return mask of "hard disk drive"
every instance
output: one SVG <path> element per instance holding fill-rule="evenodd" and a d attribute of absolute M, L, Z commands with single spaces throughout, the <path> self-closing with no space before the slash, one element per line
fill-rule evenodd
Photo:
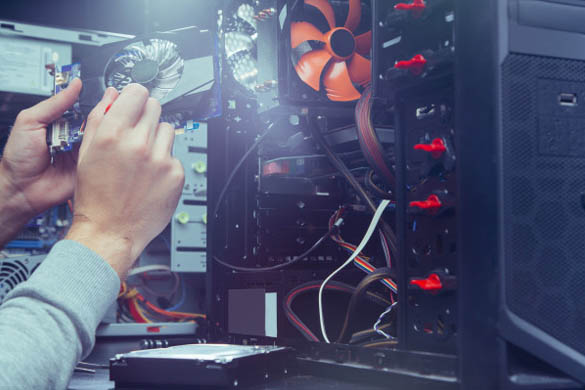
<path fill-rule="evenodd" d="M 221 344 L 190 344 L 161 349 L 134 351 L 129 353 L 118 355 L 110 361 L 110 379 L 116 382 L 116 387 L 134 387 L 143 388 L 162 387 L 166 388 L 173 387 L 195 386 L 214 387 L 234 387 L 261 382 L 285 375 L 290 369 L 292 350 L 288 348 L 273 346 L 248 346 Z"/>

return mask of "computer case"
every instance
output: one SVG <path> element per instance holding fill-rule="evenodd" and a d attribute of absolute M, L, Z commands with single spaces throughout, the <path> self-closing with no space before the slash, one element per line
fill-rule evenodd
<path fill-rule="evenodd" d="M 585 38 L 583 25 L 585 5 L 582 1 L 503 0 L 427 1 L 427 5 L 442 15 L 433 22 L 433 35 L 417 21 L 415 45 L 411 47 L 384 27 L 397 1 L 371 1 L 373 32 L 373 90 L 380 104 L 392 107 L 396 165 L 396 229 L 399 245 L 395 271 L 399 288 L 397 318 L 398 343 L 392 347 L 369 349 L 351 345 L 300 342 L 289 333 L 274 339 L 261 324 L 229 330 L 229 298 L 244 293 L 261 308 L 261 315 L 275 315 L 279 324 L 286 321 L 280 310 L 271 314 L 263 295 L 276 293 L 279 298 L 293 285 L 325 276 L 334 268 L 322 263 L 312 270 L 290 269 L 268 274 L 248 274 L 227 270 L 213 260 L 213 255 L 227 253 L 232 263 L 252 265 L 257 243 L 249 239 L 256 226 L 257 160 L 251 159 L 243 166 L 224 214 L 230 218 L 210 221 L 214 245 L 208 260 L 208 303 L 212 338 L 238 343 L 275 343 L 296 348 L 300 369 L 308 373 L 379 384 L 387 388 L 466 389 L 581 389 L 585 381 L 585 361 L 581 323 L 584 311 L 580 299 L 584 294 L 583 244 L 585 181 L 581 176 L 585 146 L 581 97 L 585 95 Z M 209 141 L 223 151 L 224 158 L 214 162 L 210 178 L 210 199 L 216 197 L 225 177 L 259 132 L 262 124 L 251 126 L 219 122 L 230 131 L 229 139 L 215 131 Z M 449 174 L 426 183 L 417 195 L 408 190 L 414 167 L 425 167 L 419 156 L 413 153 L 413 143 L 442 138 L 452 152 L 453 166 L 442 165 Z M 430 50 L 437 55 L 423 78 L 393 71 L 394 64 Z M 412 218 L 412 201 L 423 201 L 432 194 L 439 196 L 445 209 L 441 219 Z M 411 283 L 436 273 L 449 286 L 438 294 L 420 292 Z M 429 241 L 429 257 L 419 257 L 414 251 L 421 235 Z M 313 107 L 307 107 L 299 116 L 326 115 Z M 425 39 L 443 41 L 443 48 L 434 42 L 425 47 Z M 300 252 L 292 247 L 290 256 Z M 321 208 L 304 202 L 307 207 Z"/>

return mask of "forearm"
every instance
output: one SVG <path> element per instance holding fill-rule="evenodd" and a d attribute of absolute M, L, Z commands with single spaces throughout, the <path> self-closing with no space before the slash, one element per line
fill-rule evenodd
<path fill-rule="evenodd" d="M 26 200 L 18 192 L 10 182 L 0 167 L 0 248 L 2 248 L 6 243 L 14 238 L 21 230 L 30 219 L 34 217 L 30 212 L 30 208 L 27 207 Z"/>
<path fill-rule="evenodd" d="M 66 239 L 74 241 L 81 244 L 90 249 L 103 258 L 112 268 L 118 275 L 121 280 L 125 279 L 128 271 L 135 259 L 131 259 L 132 247 L 132 242 L 128 239 L 120 236 L 105 229 L 101 229 L 83 216 L 76 215 L 71 228 L 68 233 Z"/>
<path fill-rule="evenodd" d="M 0 388 L 65 388 L 77 362 L 90 352 L 94 344 L 96 328 L 109 306 L 114 302 L 118 292 L 120 280 L 110 266 L 96 254 L 83 246 L 71 241 L 65 241 L 57 244 L 28 281 L 21 284 L 12 291 L 0 308 Z"/>

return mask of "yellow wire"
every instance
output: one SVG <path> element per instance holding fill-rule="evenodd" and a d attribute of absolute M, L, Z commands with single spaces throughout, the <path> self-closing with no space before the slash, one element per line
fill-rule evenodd
<path fill-rule="evenodd" d="M 142 319 L 147 323 L 152 323 L 152 322 L 146 315 L 138 303 L 136 298 L 133 298 L 131 299 L 132 303 Z"/>

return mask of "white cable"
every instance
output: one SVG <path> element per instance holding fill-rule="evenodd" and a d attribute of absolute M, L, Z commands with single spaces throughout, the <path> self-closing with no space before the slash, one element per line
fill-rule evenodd
<path fill-rule="evenodd" d="M 327 336 L 324 321 L 322 299 L 323 292 L 327 283 L 339 272 L 354 261 L 354 260 L 362 251 L 369 241 L 375 230 L 378 223 L 382 216 L 384 211 L 390 202 L 389 200 L 383 200 L 378 207 L 366 232 L 362 240 L 354 252 L 345 263 L 338 268 L 326 278 L 320 287 L 318 296 L 319 312 L 320 326 L 323 337 L 326 343 L 330 343 L 330 342 Z"/>
<path fill-rule="evenodd" d="M 161 271 L 172 272 L 169 266 L 160 264 L 157 264 L 153 265 L 149 265 L 133 268 L 128 274 L 128 276 L 132 276 L 144 273 L 155 271 Z"/>
<path fill-rule="evenodd" d="M 395 337 L 394 337 L 389 334 L 378 328 L 380 325 L 384 317 L 390 313 L 397 304 L 399 302 L 395 302 L 390 306 L 381 314 L 376 322 L 373 327 L 373 330 L 377 333 L 383 336 L 387 339 L 395 339 Z"/>

